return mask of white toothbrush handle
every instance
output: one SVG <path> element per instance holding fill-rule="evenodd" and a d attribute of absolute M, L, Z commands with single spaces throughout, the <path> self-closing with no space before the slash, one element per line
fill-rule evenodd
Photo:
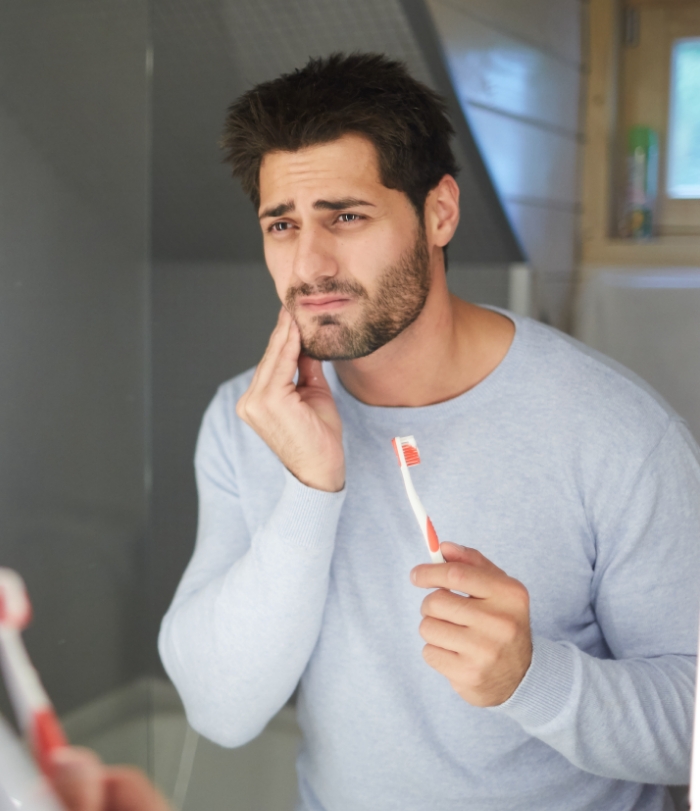
<path fill-rule="evenodd" d="M 0 626 L 0 659 L 8 692 L 16 712 L 18 724 L 26 734 L 31 727 L 35 713 L 50 707 L 50 702 L 37 673 L 29 658 L 21 638 L 19 630 Z"/>
<path fill-rule="evenodd" d="M 413 485 L 408 466 L 401 464 L 401 470 L 407 495 L 412 508 L 426 543 L 431 559 L 432 563 L 445 563 L 444 558 L 439 550 L 434 551 L 431 547 L 430 529 L 432 529 L 432 525 Z"/>

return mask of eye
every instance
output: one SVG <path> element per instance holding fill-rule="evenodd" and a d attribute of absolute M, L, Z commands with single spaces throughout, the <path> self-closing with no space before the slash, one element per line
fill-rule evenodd
<path fill-rule="evenodd" d="M 288 230 L 291 226 L 290 222 L 280 221 L 281 222 L 276 222 L 271 225 L 268 230 L 272 232 L 280 233 Z"/>
<path fill-rule="evenodd" d="M 348 223 L 358 221 L 363 218 L 361 215 L 354 213 L 343 213 L 339 215 L 338 220 L 339 222 Z"/>

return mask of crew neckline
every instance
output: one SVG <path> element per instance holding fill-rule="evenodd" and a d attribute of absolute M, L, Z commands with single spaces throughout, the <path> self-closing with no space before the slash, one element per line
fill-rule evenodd
<path fill-rule="evenodd" d="M 504 378 L 514 371 L 520 363 L 526 325 L 526 319 L 501 308 L 493 306 L 478 305 L 499 313 L 510 319 L 515 329 L 512 342 L 503 359 L 488 376 L 470 389 L 442 402 L 423 406 L 381 406 L 365 404 L 352 395 L 344 386 L 330 361 L 324 363 L 324 372 L 335 397 L 347 408 L 361 417 L 369 419 L 375 423 L 389 423 L 416 421 L 424 418 L 433 420 L 451 416 L 467 408 L 477 405 L 493 396 Z"/>

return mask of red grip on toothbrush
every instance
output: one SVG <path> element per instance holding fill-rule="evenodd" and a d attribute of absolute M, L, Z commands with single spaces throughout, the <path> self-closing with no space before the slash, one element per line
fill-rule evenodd
<path fill-rule="evenodd" d="M 435 530 L 429 517 L 427 517 L 426 522 L 428 541 L 428 545 L 431 552 L 440 552 L 440 545 L 438 537 Z"/>
<path fill-rule="evenodd" d="M 35 757 L 42 771 L 49 777 L 52 770 L 50 759 L 50 754 L 54 749 L 67 746 L 68 742 L 54 711 L 50 708 L 37 712 L 34 716 L 32 732 L 32 741 Z"/>

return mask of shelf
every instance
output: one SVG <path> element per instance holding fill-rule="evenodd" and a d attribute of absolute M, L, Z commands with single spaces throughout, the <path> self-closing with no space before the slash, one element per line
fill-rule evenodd
<path fill-rule="evenodd" d="M 675 236 L 657 238 L 647 241 L 620 239 L 586 240 L 582 246 L 582 265 L 608 265 L 618 267 L 628 266 L 633 267 L 670 267 L 683 266 L 700 267 L 700 237 L 694 236 L 683 237 Z"/>

